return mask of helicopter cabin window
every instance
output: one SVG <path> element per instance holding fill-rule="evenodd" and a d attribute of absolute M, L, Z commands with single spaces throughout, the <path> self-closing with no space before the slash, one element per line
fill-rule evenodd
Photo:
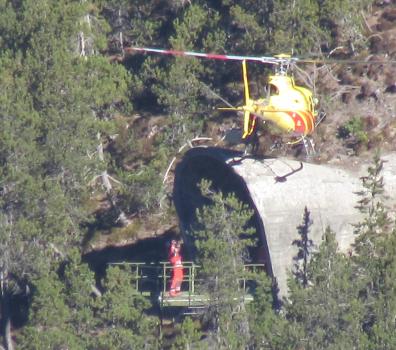
<path fill-rule="evenodd" d="M 279 95 L 279 89 L 273 84 L 269 84 L 269 91 L 271 96 L 278 95 Z"/>

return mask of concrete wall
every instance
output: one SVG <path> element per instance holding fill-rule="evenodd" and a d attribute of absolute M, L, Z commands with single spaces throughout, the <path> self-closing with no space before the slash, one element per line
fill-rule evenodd
<path fill-rule="evenodd" d="M 360 177 L 366 169 L 347 171 L 335 166 L 319 165 L 281 158 L 268 158 L 262 159 L 242 158 L 239 153 L 217 148 L 195 148 L 188 151 L 177 167 L 174 188 L 174 199 L 182 230 L 188 236 L 189 227 L 194 222 L 196 209 L 206 203 L 200 195 L 197 185 L 202 178 L 211 179 L 215 188 L 227 192 L 235 192 L 239 199 L 248 204 L 255 212 L 252 224 L 256 229 L 260 238 L 260 246 L 257 252 L 267 265 L 267 272 L 277 281 L 280 297 L 287 294 L 287 271 L 293 268 L 293 259 L 298 251 L 292 241 L 299 238 L 297 228 L 303 221 L 304 208 L 307 206 L 312 224 L 309 228 L 309 235 L 315 245 L 320 244 L 325 228 L 329 225 L 336 234 L 340 250 L 346 252 L 354 241 L 353 224 L 361 220 L 361 214 L 355 207 L 358 200 L 357 192 L 362 189 Z M 396 193 L 396 158 L 391 155 L 386 157 L 384 175 L 388 193 Z"/>

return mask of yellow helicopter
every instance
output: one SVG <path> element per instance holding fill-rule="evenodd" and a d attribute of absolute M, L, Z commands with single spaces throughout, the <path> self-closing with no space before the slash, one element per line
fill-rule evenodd
<path fill-rule="evenodd" d="M 303 141 L 308 153 L 305 136 L 312 134 L 316 127 L 323 118 L 325 114 L 319 114 L 316 108 L 317 104 L 317 100 L 313 95 L 312 91 L 305 87 L 297 86 L 294 81 L 293 77 L 288 74 L 290 65 L 299 59 L 293 58 L 289 55 L 283 54 L 272 57 L 264 57 L 225 55 L 195 52 L 191 51 L 182 51 L 147 48 L 133 47 L 126 50 L 128 52 L 136 51 L 141 52 L 156 53 L 177 56 L 188 56 L 221 60 L 233 60 L 242 61 L 242 66 L 244 86 L 244 105 L 237 107 L 228 107 L 218 108 L 221 110 L 229 110 L 242 111 L 244 116 L 243 127 L 242 140 L 247 141 L 255 133 L 257 126 L 257 118 L 274 123 L 281 130 L 297 139 L 292 143 L 296 143 Z M 268 96 L 255 100 L 250 97 L 247 70 L 247 61 L 254 61 L 274 65 L 275 69 L 274 74 L 268 77 Z"/>
<path fill-rule="evenodd" d="M 288 75 L 285 66 L 290 56 L 286 55 L 279 55 L 274 57 L 280 59 L 279 67 L 275 70 L 275 74 L 268 76 L 268 97 L 255 100 L 250 98 L 249 87 L 247 73 L 246 60 L 242 60 L 243 75 L 245 95 L 245 104 L 237 108 L 218 108 L 222 110 L 235 110 L 244 112 L 243 134 L 241 139 L 245 139 L 252 135 L 255 130 L 257 118 L 274 123 L 280 129 L 294 136 L 304 137 L 312 133 L 315 128 L 318 115 L 318 111 L 315 109 L 317 102 L 312 93 L 309 89 L 296 85 L 292 76 Z"/>

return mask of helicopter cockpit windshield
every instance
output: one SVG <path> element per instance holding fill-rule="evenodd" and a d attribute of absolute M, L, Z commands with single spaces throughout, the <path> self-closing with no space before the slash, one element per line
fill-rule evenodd
<path fill-rule="evenodd" d="M 269 89 L 268 89 L 270 96 L 279 95 L 279 90 L 277 86 L 273 84 L 269 84 Z"/>

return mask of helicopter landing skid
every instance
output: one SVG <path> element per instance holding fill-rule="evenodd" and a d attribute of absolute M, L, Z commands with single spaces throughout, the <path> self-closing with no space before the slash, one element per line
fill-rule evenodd
<path fill-rule="evenodd" d="M 315 145 L 313 141 L 310 137 L 305 136 L 301 136 L 301 137 L 294 141 L 291 141 L 287 143 L 286 144 L 290 146 L 299 146 L 299 150 L 301 145 L 304 147 L 306 158 L 309 159 L 316 157 L 318 154 L 315 149 Z"/>
<path fill-rule="evenodd" d="M 316 120 L 315 124 L 315 128 L 325 119 L 326 115 L 327 114 L 323 111 L 320 111 L 317 119 Z"/>
<path fill-rule="evenodd" d="M 316 156 L 317 156 L 317 152 L 316 152 L 314 143 L 312 139 L 306 137 L 302 137 L 302 139 L 303 143 L 307 158 L 312 158 Z"/>

